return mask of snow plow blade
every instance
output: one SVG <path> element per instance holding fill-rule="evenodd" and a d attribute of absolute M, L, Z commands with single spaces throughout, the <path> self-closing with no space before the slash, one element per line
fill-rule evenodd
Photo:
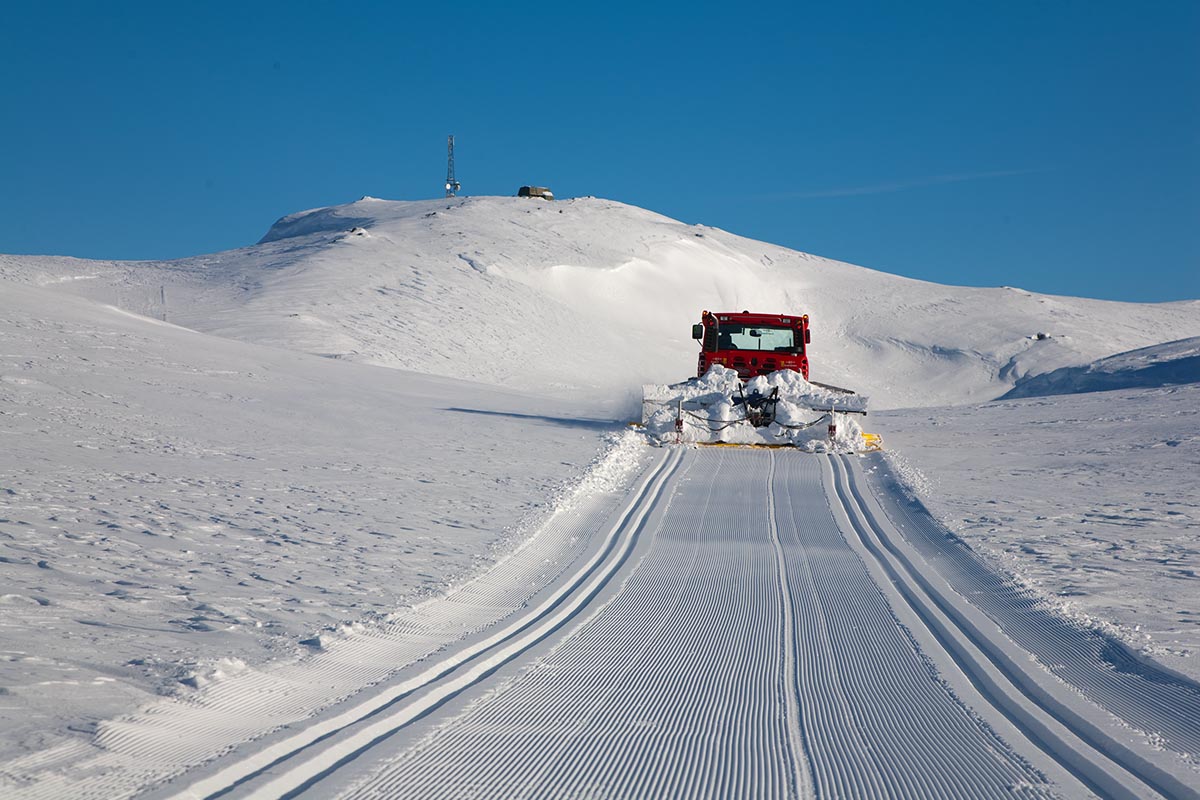
<path fill-rule="evenodd" d="M 781 370 L 743 382 L 736 371 L 715 365 L 702 377 L 671 385 L 647 385 L 643 387 L 642 423 L 649 438 L 660 444 L 677 443 L 796 447 L 815 452 L 864 452 L 869 448 L 856 417 L 866 415 L 867 398 L 852 392 L 813 385 L 793 370 Z"/>

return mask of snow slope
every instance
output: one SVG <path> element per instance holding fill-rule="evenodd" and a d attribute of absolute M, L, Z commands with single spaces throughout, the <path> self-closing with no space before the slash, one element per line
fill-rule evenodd
<path fill-rule="evenodd" d="M 685 224 L 621 203 L 587 197 L 554 203 L 514 198 L 484 197 L 406 202 L 373 199 L 283 217 L 254 247 L 171 262 L 95 262 L 49 257 L 0 256 L 0 278 L 85 296 L 216 335 L 336 357 L 503 385 L 531 382 L 563 391 L 629 391 L 643 383 L 671 383 L 692 374 L 695 349 L 689 329 L 702 309 L 806 312 L 813 318 L 812 379 L 854 388 L 871 396 L 874 407 L 941 405 L 993 399 L 1009 390 L 1020 378 L 1183 337 L 1200 336 L 1200 301 L 1154 304 L 1132 304 L 1040 295 L 1016 289 L 948 287 L 906 279 L 735 236 L 715 228 Z"/>
<path fill-rule="evenodd" d="M 613 409 L 585 401 L 553 401 L 493 387 L 341 362 L 201 334 L 40 288 L 4 283 L 0 292 L 0 728 L 0 762 L 21 751 L 45 750 L 62 737 L 86 736 L 99 721 L 167 694 L 193 691 L 220 673 L 235 673 L 271 660 L 298 658 L 313 648 L 298 643 L 338 635 L 343 623 L 368 624 L 436 593 L 485 567 L 544 515 L 547 503 L 584 471 L 613 429 Z"/>
<path fill-rule="evenodd" d="M 630 465 L 621 445 L 604 477 L 643 472 L 626 493 L 617 479 L 578 493 L 583 502 L 562 507 L 534 539 L 480 578 L 369 630 L 354 632 L 302 663 L 232 676 L 178 702 L 167 701 L 101 727 L 94 740 L 30 755 L 0 770 L 0 787 L 17 798 L 222 797 L 843 797 L 954 798 L 999 797 L 1196 797 L 1194 752 L 1200 743 L 1200 695 L 1193 684 L 1138 661 L 1109 640 L 1034 608 L 905 498 L 866 489 L 878 461 L 781 451 L 634 447 L 646 456 Z M 402 662 L 407 669 L 310 719 L 303 712 L 344 688 L 348 677 L 378 675 Z M 499 613 L 504 622 L 432 653 L 432 645 Z M 539 555 L 573 549 L 543 590 Z M 256 725 L 287 724 L 247 743 Z M 621 497 L 606 519 L 604 498 Z"/>

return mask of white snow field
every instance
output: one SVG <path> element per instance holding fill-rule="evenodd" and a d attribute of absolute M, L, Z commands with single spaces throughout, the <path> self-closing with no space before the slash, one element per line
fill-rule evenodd
<path fill-rule="evenodd" d="M 0 797 L 1199 797 L 1200 648 L 1200 389 L 1193 372 L 1200 303 L 1130 304 L 928 284 L 818 258 L 593 197 L 556 203 L 500 197 L 397 202 L 370 199 L 282 218 L 256 246 L 171 262 L 100 262 L 54 257 L 0 256 Z M 813 377 L 872 397 L 865 428 L 883 433 L 887 454 L 842 455 L 805 434 L 794 442 L 817 452 L 654 447 L 622 424 L 637 417 L 640 383 L 675 384 L 695 369 L 690 327 L 702 309 L 809 313 Z"/>
<path fill-rule="evenodd" d="M 1200 383 L 1170 387 L 1135 389 L 998 401 L 984 405 L 885 413 L 874 423 L 888 434 L 889 457 L 926 506 L 958 536 L 1050 606 L 1086 625 L 1097 625 L 1196 680 L 1200 680 Z"/>
<path fill-rule="evenodd" d="M 477 572 L 535 525 L 558 495 L 596 459 L 612 423 L 588 421 L 595 409 L 462 382 L 334 361 L 212 337 L 39 289 L 8 284 L 0 294 L 0 682 L 0 757 L 45 749 L 72 731 L 88 735 L 101 719 L 272 659 L 294 660 L 313 648 L 297 642 L 350 635 Z"/>

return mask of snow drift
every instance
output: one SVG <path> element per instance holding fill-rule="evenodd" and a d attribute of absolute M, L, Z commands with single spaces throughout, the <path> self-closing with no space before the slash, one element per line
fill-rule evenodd
<path fill-rule="evenodd" d="M 1083 366 L 1065 367 L 1019 381 L 1002 399 L 1055 395 L 1138 388 L 1154 388 L 1200 382 L 1200 336 L 1140 349 L 1108 357 Z"/>

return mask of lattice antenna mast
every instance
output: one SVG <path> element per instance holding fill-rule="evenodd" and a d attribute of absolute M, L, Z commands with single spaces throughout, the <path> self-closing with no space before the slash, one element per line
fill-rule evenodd
<path fill-rule="evenodd" d="M 445 187 L 446 191 L 446 197 L 454 197 L 456 193 L 461 187 L 460 183 L 455 179 L 454 156 L 454 136 L 449 134 L 447 150 L 448 162 L 447 175 Z"/>

